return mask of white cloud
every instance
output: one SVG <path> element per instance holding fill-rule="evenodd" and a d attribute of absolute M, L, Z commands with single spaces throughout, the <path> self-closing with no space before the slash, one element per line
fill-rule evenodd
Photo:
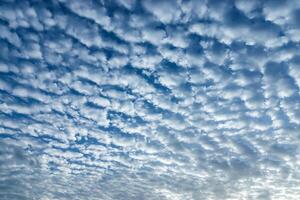
<path fill-rule="evenodd" d="M 20 194 L 30 199 L 172 199 L 296 199 L 299 195 L 299 148 L 300 112 L 299 95 L 300 81 L 298 35 L 299 2 L 295 1 L 242 1 L 190 0 L 162 1 L 150 0 L 88 1 L 84 2 L 63 0 L 47 2 L 23 2 L 17 5 L 15 1 L 6 0 L 0 6 L 0 45 L 2 49 L 0 56 L 0 141 L 0 172 L 0 196 L 6 199 L 20 199 Z"/>
<path fill-rule="evenodd" d="M 143 1 L 143 5 L 147 11 L 153 14 L 159 20 L 163 23 L 168 23 L 175 22 L 180 19 L 181 14 L 181 10 L 180 9 L 177 1 L 173 1 L 165 0 L 161 1 L 155 0 L 145 0 L 147 1 Z"/>

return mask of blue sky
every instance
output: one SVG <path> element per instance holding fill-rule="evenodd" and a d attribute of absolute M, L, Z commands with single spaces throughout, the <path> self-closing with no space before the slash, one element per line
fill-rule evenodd
<path fill-rule="evenodd" d="M 0 6 L 0 200 L 72 200 L 204 200 L 227 199 L 296 200 L 300 198 L 300 89 L 300 0 L 146 0 L 142 1 L 134 0 L 1 0 Z"/>

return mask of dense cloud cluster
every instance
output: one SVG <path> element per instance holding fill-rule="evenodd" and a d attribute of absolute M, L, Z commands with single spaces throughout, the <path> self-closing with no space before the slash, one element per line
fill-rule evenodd
<path fill-rule="evenodd" d="M 77 0 L 1 0 L 0 6 L 0 199 L 9 200 L 29 199 L 48 200 L 53 199 L 158 200 L 264 199 L 288 199 L 295 200 L 300 198 L 300 47 L 300 0 Z"/>

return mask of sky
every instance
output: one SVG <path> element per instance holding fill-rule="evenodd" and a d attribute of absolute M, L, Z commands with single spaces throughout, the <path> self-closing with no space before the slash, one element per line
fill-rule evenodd
<path fill-rule="evenodd" d="M 300 0 L 63 0 L 0 0 L 0 200 L 7 200 L 228 200 L 300 200 Z"/>

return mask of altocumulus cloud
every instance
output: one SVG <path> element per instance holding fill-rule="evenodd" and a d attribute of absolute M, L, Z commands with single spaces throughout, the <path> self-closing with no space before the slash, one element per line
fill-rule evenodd
<path fill-rule="evenodd" d="M 44 200 L 84 199 L 93 200 L 172 200 L 257 199 L 296 200 L 300 198 L 300 51 L 300 1 L 296 0 L 123 0 L 1 0 L 0 8 L 0 199 L 7 200 L 31 199 Z"/>

